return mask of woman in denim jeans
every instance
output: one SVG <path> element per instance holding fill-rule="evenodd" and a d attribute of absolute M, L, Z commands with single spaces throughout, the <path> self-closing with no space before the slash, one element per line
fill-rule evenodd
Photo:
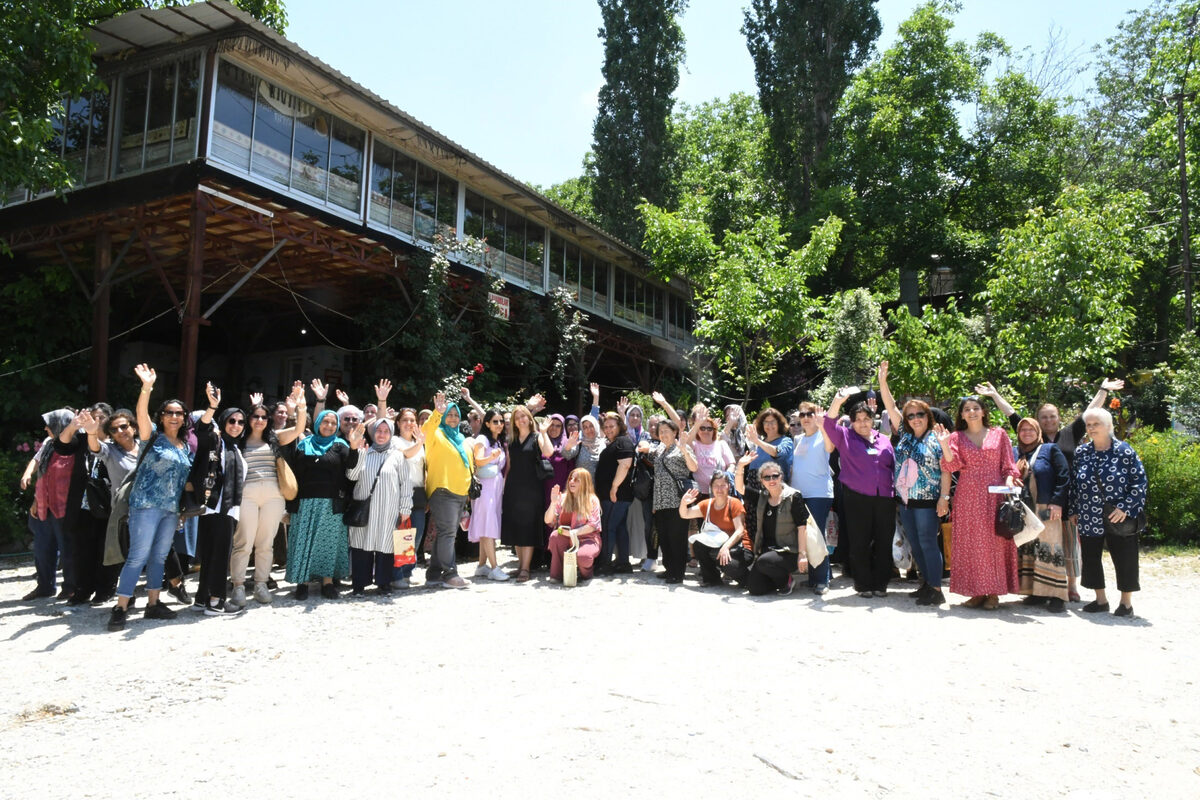
<path fill-rule="evenodd" d="M 924 582 L 914 595 L 918 606 L 940 605 L 946 601 L 941 588 L 944 563 L 941 550 L 938 544 L 939 518 L 948 514 L 951 476 L 941 465 L 942 449 L 932 427 L 931 408 L 923 400 L 909 399 L 901 411 L 897 408 L 887 382 L 888 362 L 883 360 L 878 369 L 880 392 L 894 431 L 900 432 L 894 446 L 895 459 L 894 472 L 901 523 Z"/>
<path fill-rule="evenodd" d="M 136 408 L 139 439 L 146 443 L 143 457 L 136 469 L 129 497 L 129 551 L 118 582 L 118 599 L 107 626 L 111 632 L 124 629 L 129 603 L 142 570 L 146 567 L 148 597 L 145 617 L 149 619 L 173 619 L 177 613 L 158 601 L 163 581 L 165 560 L 172 545 L 179 520 L 179 504 L 193 461 L 187 438 L 190 415 L 184 403 L 176 399 L 163 401 L 156 414 L 157 429 L 149 414 L 149 398 L 156 380 L 156 372 L 144 363 L 134 367 L 142 386 Z M 209 383 L 206 389 L 210 405 L 200 420 L 203 424 L 210 425 L 221 394 Z"/>

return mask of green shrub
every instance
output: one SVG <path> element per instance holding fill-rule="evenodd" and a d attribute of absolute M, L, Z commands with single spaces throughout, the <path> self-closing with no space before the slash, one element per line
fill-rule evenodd
<path fill-rule="evenodd" d="M 1200 440 L 1171 430 L 1159 431 L 1149 428 L 1140 428 L 1130 433 L 1127 440 L 1138 454 L 1146 470 L 1148 479 L 1147 531 L 1144 537 L 1147 543 L 1156 544 L 1187 545 L 1200 542 Z"/>

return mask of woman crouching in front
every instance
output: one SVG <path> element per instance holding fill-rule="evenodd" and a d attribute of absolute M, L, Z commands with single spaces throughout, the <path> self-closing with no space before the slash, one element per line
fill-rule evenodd
<path fill-rule="evenodd" d="M 544 516 L 544 524 L 556 526 L 549 539 L 548 548 L 551 554 L 550 577 L 552 581 L 561 582 L 563 578 L 563 557 L 565 552 L 572 547 L 570 532 L 574 533 L 579 543 L 577 553 L 578 572 L 581 579 L 590 579 L 593 574 L 593 564 L 601 549 L 601 504 L 593 489 L 591 474 L 584 468 L 575 468 L 568 476 L 565 493 L 556 485 L 552 487 L 550 504 Z"/>

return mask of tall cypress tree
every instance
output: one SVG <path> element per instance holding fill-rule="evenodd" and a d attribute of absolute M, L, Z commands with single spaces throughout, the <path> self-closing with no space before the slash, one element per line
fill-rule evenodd
<path fill-rule="evenodd" d="M 593 148 L 596 172 L 593 194 L 594 205 L 607 231 L 639 247 L 643 236 L 636 208 L 643 199 L 660 206 L 670 206 L 674 199 L 674 176 L 677 147 L 670 124 L 679 67 L 684 53 L 684 36 L 676 18 L 685 10 L 688 0 L 598 0 L 603 22 L 598 35 L 604 40 L 604 84 L 599 93 Z"/>
<path fill-rule="evenodd" d="M 769 124 L 771 143 L 771 170 L 782 189 L 792 214 L 806 214 L 811 208 L 814 189 L 819 188 L 814 175 L 828 140 L 833 114 L 855 71 L 864 65 L 882 28 L 873 0 L 753 0 L 744 13 L 743 33 L 754 64 L 760 104 Z"/>

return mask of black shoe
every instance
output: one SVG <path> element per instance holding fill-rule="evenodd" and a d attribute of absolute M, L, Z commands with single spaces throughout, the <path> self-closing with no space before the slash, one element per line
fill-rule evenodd
<path fill-rule="evenodd" d="M 278 584 L 275 579 L 269 577 L 267 581 L 267 586 L 268 590 L 278 590 Z"/>
<path fill-rule="evenodd" d="M 53 596 L 54 592 L 43 592 L 35 589 L 22 597 L 22 601 L 27 602 L 38 599 L 47 598 Z"/>
<path fill-rule="evenodd" d="M 393 590 L 390 584 L 387 584 L 376 587 L 376 594 L 382 596 L 387 596 L 392 594 Z"/>
<path fill-rule="evenodd" d="M 108 631 L 119 631 L 124 629 L 127 617 L 127 611 L 118 605 L 113 607 L 107 627 Z"/>
<path fill-rule="evenodd" d="M 303 601 L 307 599 L 309 594 L 309 587 L 307 583 L 296 584 L 293 594 L 293 599 L 299 601 Z"/>
<path fill-rule="evenodd" d="M 98 593 L 89 601 L 93 605 L 101 605 L 107 603 L 115 598 L 115 592 L 104 591 L 106 592 Z"/>
<path fill-rule="evenodd" d="M 1127 606 L 1119 604 L 1117 609 L 1113 613 L 1114 616 L 1121 617 L 1133 616 L 1133 610 L 1132 606 Z"/>
<path fill-rule="evenodd" d="M 918 599 L 924 597 L 930 587 L 926 583 L 922 583 L 922 585 L 916 590 L 908 592 L 908 597 Z"/>
<path fill-rule="evenodd" d="M 1062 613 L 1066 613 L 1065 601 L 1060 598 L 1050 598 L 1047 607 L 1047 612 L 1057 614 Z"/>
<path fill-rule="evenodd" d="M 1107 602 L 1101 603 L 1095 600 L 1094 600 L 1086 604 L 1081 610 L 1086 613 L 1090 613 L 1107 612 L 1109 609 L 1109 605 Z"/>
<path fill-rule="evenodd" d="M 332 583 L 327 584 L 323 584 L 321 590 L 322 597 L 326 599 L 338 599 L 339 595 L 338 589 L 336 585 Z"/>
<path fill-rule="evenodd" d="M 184 581 L 181 580 L 178 585 L 172 585 L 168 584 L 166 588 L 167 592 L 181 604 L 186 605 L 191 605 L 192 599 L 186 588 Z"/>
<path fill-rule="evenodd" d="M 60 590 L 55 599 L 62 600 L 67 600 L 72 597 L 74 593 L 74 589 L 69 589 L 65 587 Z"/>
<path fill-rule="evenodd" d="M 1045 604 L 1051 598 L 1041 597 L 1043 596 L 1030 595 L 1023 599 L 1022 603 L 1027 606 L 1036 606 Z"/>
<path fill-rule="evenodd" d="M 630 562 L 627 561 L 623 562 L 617 562 L 611 571 L 615 574 L 631 574 L 633 571 L 633 566 Z"/>
<path fill-rule="evenodd" d="M 680 584 L 684 581 L 682 577 L 668 576 L 664 576 L 664 582 L 667 584 Z"/>
<path fill-rule="evenodd" d="M 160 601 L 147 606 L 144 613 L 145 619 L 166 620 L 172 620 L 177 616 L 177 612 L 170 608 Z"/>
<path fill-rule="evenodd" d="M 127 613 L 132 613 L 137 607 L 137 596 L 131 596 L 127 604 L 126 609 Z"/>
<path fill-rule="evenodd" d="M 90 593 L 86 593 L 77 591 L 68 598 L 67 603 L 68 606 L 78 606 L 88 604 Z"/>
<path fill-rule="evenodd" d="M 943 592 L 939 589 L 928 587 L 928 591 L 924 597 L 918 599 L 917 605 L 922 606 L 939 606 L 946 602 Z"/>

